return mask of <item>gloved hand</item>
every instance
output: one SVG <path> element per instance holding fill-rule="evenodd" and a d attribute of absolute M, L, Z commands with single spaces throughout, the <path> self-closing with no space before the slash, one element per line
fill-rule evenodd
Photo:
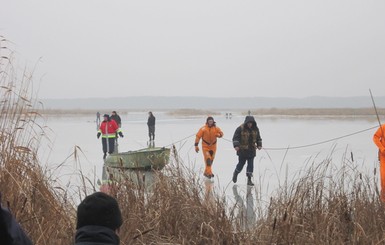
<path fill-rule="evenodd" d="M 125 137 L 124 136 L 122 132 L 120 132 L 118 133 L 121 138 Z"/>
<path fill-rule="evenodd" d="M 218 133 L 216 136 L 216 137 L 221 138 L 222 136 L 222 134 Z"/>
<path fill-rule="evenodd" d="M 101 135 L 101 133 L 99 131 L 97 134 L 97 138 L 99 139 Z"/>
<path fill-rule="evenodd" d="M 199 150 L 199 147 L 197 146 L 195 146 L 195 150 L 198 154 Z"/>

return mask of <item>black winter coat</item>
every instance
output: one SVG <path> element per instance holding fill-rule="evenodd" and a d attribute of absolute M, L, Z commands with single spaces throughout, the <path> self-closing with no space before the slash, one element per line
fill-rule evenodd
<path fill-rule="evenodd" d="M 156 118 L 153 116 L 149 116 L 148 118 L 147 125 L 150 126 L 155 126 L 155 122 Z"/>
<path fill-rule="evenodd" d="M 261 138 L 259 129 L 253 116 L 246 116 L 244 123 L 237 128 L 234 133 L 233 138 L 233 144 L 234 148 L 239 147 L 239 151 L 237 151 L 237 155 L 243 157 L 249 158 L 250 157 L 255 157 L 256 155 L 256 148 L 258 147 L 262 147 L 262 138 Z M 247 125 L 248 121 L 252 123 L 252 127 L 248 129 Z"/>
<path fill-rule="evenodd" d="M 5 245 L 32 245 L 31 241 L 19 224 L 15 219 L 8 209 L 4 208 L 0 205 L 0 244 Z M 1 196 L 0 194 L 0 198 L 1 200 Z"/>
<path fill-rule="evenodd" d="M 120 128 L 121 126 L 121 120 L 120 116 L 116 114 L 117 115 L 111 115 L 110 119 L 114 120 L 118 125 Z"/>
<path fill-rule="evenodd" d="M 100 244 L 107 245 L 118 245 L 120 244 L 120 240 L 118 236 L 114 231 L 107 227 L 90 225 L 91 226 L 85 226 L 80 228 L 76 231 L 75 240 L 75 245 L 102 245 Z"/>

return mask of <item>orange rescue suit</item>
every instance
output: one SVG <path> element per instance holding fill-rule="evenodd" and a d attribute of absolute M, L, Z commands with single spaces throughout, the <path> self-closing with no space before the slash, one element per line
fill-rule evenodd
<path fill-rule="evenodd" d="M 205 173 L 204 171 L 205 176 L 213 176 L 212 170 L 211 166 L 215 157 L 216 150 L 217 146 L 217 138 L 222 138 L 223 134 L 222 130 L 218 127 L 216 127 L 214 123 L 211 127 L 206 123 L 207 124 L 200 128 L 196 135 L 195 144 L 196 149 L 197 149 L 200 139 L 202 139 L 202 149 L 203 155 L 205 162 Z"/>
<path fill-rule="evenodd" d="M 373 137 L 373 141 L 377 146 L 379 150 L 378 155 L 379 155 L 380 167 L 380 173 L 381 189 L 380 198 L 382 202 L 385 202 L 385 140 L 384 136 L 385 132 L 385 124 L 382 124 L 375 133 Z"/>

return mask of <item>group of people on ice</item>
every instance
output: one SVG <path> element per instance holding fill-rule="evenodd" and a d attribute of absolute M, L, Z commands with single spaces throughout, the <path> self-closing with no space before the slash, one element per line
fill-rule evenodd
<path fill-rule="evenodd" d="M 245 119 L 244 123 L 235 130 L 233 138 L 233 145 L 238 157 L 238 163 L 235 168 L 232 179 L 235 184 L 237 181 L 237 177 L 244 167 L 247 162 L 246 175 L 248 179 L 247 183 L 250 187 L 254 185 L 251 179 L 254 168 L 254 159 L 256 155 L 256 149 L 260 150 L 262 147 L 262 141 L 259 129 L 253 116 L 247 115 Z M 212 168 L 217 148 L 217 138 L 223 137 L 223 133 L 221 129 L 217 127 L 213 117 L 207 117 L 205 125 L 199 129 L 196 135 L 195 142 L 195 151 L 199 153 L 199 142 L 202 141 L 201 146 L 205 164 L 204 176 L 210 179 L 214 177 Z M 97 138 L 102 138 L 103 159 L 105 159 L 107 154 L 112 154 L 115 150 L 116 141 L 119 136 L 124 137 L 121 127 L 121 118 L 114 110 L 111 116 L 104 113 L 103 120 L 100 124 L 97 135 Z M 151 111 L 148 114 L 147 127 L 148 125 L 149 142 L 153 142 L 155 139 L 155 117 Z"/>
<path fill-rule="evenodd" d="M 238 156 L 238 162 L 233 173 L 232 181 L 236 184 L 238 175 L 243 169 L 247 162 L 246 172 L 247 179 L 247 185 L 252 186 L 255 184 L 251 180 L 254 169 L 254 159 L 256 155 L 256 150 L 262 149 L 262 140 L 260 132 L 254 117 L 249 114 L 245 117 L 244 123 L 237 127 L 232 137 L 233 146 Z M 200 141 L 205 165 L 204 176 L 210 179 L 214 177 L 212 166 L 214 161 L 217 148 L 217 139 L 223 137 L 223 133 L 221 129 L 217 127 L 213 117 L 207 117 L 205 125 L 200 128 L 197 132 L 194 145 L 196 153 L 200 151 L 199 145 Z M 115 150 L 116 138 L 124 136 L 121 130 L 121 118 L 114 110 L 111 115 L 105 114 L 98 130 L 97 138 L 102 137 L 103 158 L 106 158 L 107 153 L 112 154 Z M 384 135 L 385 127 L 385 123 L 378 128 L 372 139 L 379 149 L 381 189 L 381 200 L 385 203 L 385 139 Z M 147 121 L 149 140 L 153 142 L 155 138 L 155 118 L 152 112 L 149 112 Z"/>
<path fill-rule="evenodd" d="M 238 175 L 243 169 L 245 164 L 247 163 L 246 171 L 246 175 L 248 179 L 247 184 L 249 186 L 253 186 L 254 184 L 251 179 L 254 169 L 254 159 L 256 155 L 256 149 L 260 150 L 262 147 L 262 140 L 258 126 L 253 116 L 249 115 L 245 118 L 244 123 L 237 127 L 232 138 L 233 146 L 238 156 L 238 162 L 233 173 L 232 181 L 236 184 Z M 196 135 L 195 144 L 195 151 L 199 153 L 199 143 L 202 139 L 202 149 L 205 165 L 204 176 L 208 178 L 214 177 L 212 170 L 212 166 L 215 156 L 217 148 L 217 138 L 221 138 L 224 135 L 221 129 L 217 127 L 213 117 L 208 117 L 204 126 L 200 128 Z M 373 140 L 378 148 L 378 157 L 380 164 L 380 172 L 381 188 L 380 197 L 381 201 L 385 203 L 385 124 L 381 124 L 373 136 Z"/>
<path fill-rule="evenodd" d="M 112 154 L 115 150 L 115 144 L 118 137 L 118 135 L 123 138 L 124 136 L 121 130 L 121 119 L 119 115 L 117 115 L 116 111 L 113 111 L 111 117 L 107 114 L 104 114 L 103 119 L 103 120 L 100 124 L 100 126 L 97 133 L 97 136 L 98 140 L 101 136 L 102 138 L 102 147 L 104 155 L 103 154 L 103 159 L 105 159 L 107 155 L 107 153 Z"/>
<path fill-rule="evenodd" d="M 124 137 L 123 133 L 121 129 L 121 119 L 119 115 L 118 115 L 116 111 L 112 111 L 111 116 L 107 114 L 103 114 L 103 120 L 100 124 L 97 135 L 98 140 L 102 136 L 102 141 L 103 159 L 106 159 L 107 153 L 111 154 L 117 150 L 115 147 L 116 146 L 117 138 L 119 137 L 123 138 Z M 153 142 L 155 139 L 155 117 L 150 110 L 147 122 L 150 142 Z M 98 113 L 97 116 L 98 119 Z"/>
<path fill-rule="evenodd" d="M 238 156 L 238 162 L 233 173 L 232 181 L 236 184 L 238 174 L 241 172 L 247 162 L 246 175 L 248 179 L 247 184 L 249 186 L 253 186 L 254 184 L 251 179 L 254 169 L 254 159 L 256 155 L 256 149 L 260 150 L 262 147 L 262 140 L 259 129 L 254 117 L 248 114 L 245 119 L 243 124 L 236 128 L 232 140 L 234 148 Z M 199 152 L 199 146 L 200 139 L 205 165 L 204 176 L 210 179 L 215 176 L 212 171 L 212 166 L 215 156 L 217 148 L 217 138 L 221 138 L 224 135 L 221 129 L 217 127 L 213 117 L 209 116 L 206 120 L 206 124 L 200 128 L 196 135 L 195 142 L 195 151 Z"/>

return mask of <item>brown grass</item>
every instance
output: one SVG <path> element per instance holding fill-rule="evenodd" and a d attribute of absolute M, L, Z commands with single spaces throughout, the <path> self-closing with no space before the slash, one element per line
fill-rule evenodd
<path fill-rule="evenodd" d="M 29 90 L 31 76 L 26 73 L 22 74 L 22 79 L 16 83 L 16 75 L 10 61 L 3 58 L 0 62 L 0 109 L 1 113 L 0 122 L 0 189 L 4 201 L 3 205 L 8 206 L 17 219 L 25 229 L 36 244 L 63 244 L 71 239 L 74 225 L 75 210 L 71 204 L 65 201 L 65 192 L 54 188 L 40 166 L 37 154 L 40 140 L 44 135 L 44 127 L 36 123 L 40 115 L 34 110 L 38 104 L 32 98 Z"/>
<path fill-rule="evenodd" d="M 378 200 L 378 194 L 376 174 L 370 178 L 354 168 L 356 163 L 345 157 L 341 164 L 336 162 L 330 157 L 319 163 L 313 163 L 305 168 L 303 176 L 299 176 L 288 185 L 282 186 L 275 197 L 271 198 L 265 222 L 273 225 L 265 228 L 271 231 L 271 240 L 278 244 L 286 243 L 293 244 L 378 244 L 385 241 L 385 234 L 379 231 L 385 227 L 385 220 L 384 205 Z"/>
<path fill-rule="evenodd" d="M 197 177 L 193 173 L 177 163 L 176 157 L 174 157 L 174 164 L 160 173 L 156 174 L 154 184 L 150 190 L 134 184 L 129 180 L 120 184 L 116 196 L 120 203 L 121 207 L 128 207 L 122 209 L 125 222 L 122 227 L 121 238 L 124 244 L 149 244 L 155 241 L 159 243 L 192 244 L 237 244 L 234 239 L 231 220 L 226 216 L 226 204 L 224 199 L 207 199 Z"/>

